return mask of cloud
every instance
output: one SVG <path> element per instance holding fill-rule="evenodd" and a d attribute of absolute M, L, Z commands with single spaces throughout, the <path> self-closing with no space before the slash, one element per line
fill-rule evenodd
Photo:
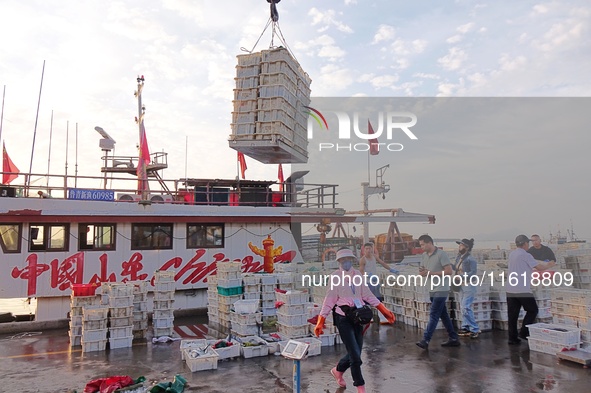
<path fill-rule="evenodd" d="M 449 49 L 449 50 L 447 55 L 440 58 L 437 61 L 441 66 L 444 70 L 453 71 L 459 69 L 462 65 L 462 64 L 467 58 L 467 54 L 463 50 L 458 47 L 453 47 Z"/>
<path fill-rule="evenodd" d="M 373 74 L 363 74 L 359 79 L 360 82 L 370 82 L 371 86 L 377 89 L 388 88 L 394 88 L 394 84 L 399 80 L 399 75 L 381 75 L 377 76 Z"/>
<path fill-rule="evenodd" d="M 499 60 L 501 70 L 506 71 L 512 71 L 523 68 L 527 64 L 527 60 L 525 56 L 518 56 L 514 58 L 510 58 L 508 54 L 503 54 Z"/>
<path fill-rule="evenodd" d="M 471 31 L 475 24 L 473 23 L 475 22 L 471 22 L 466 24 L 458 26 L 456 29 L 459 33 L 464 34 L 469 33 L 467 32 Z"/>
<path fill-rule="evenodd" d="M 426 73 L 415 73 L 411 76 L 425 79 L 430 79 L 437 80 L 442 78 L 439 75 Z"/>
<path fill-rule="evenodd" d="M 323 32 L 327 30 L 330 26 L 334 26 L 338 30 L 345 33 L 353 33 L 353 29 L 347 25 L 337 20 L 336 19 L 336 12 L 331 9 L 323 12 L 314 7 L 307 14 L 312 17 L 312 26 L 320 25 L 319 32 Z"/>
<path fill-rule="evenodd" d="M 324 34 L 306 42 L 296 42 L 295 49 L 307 51 L 309 55 L 327 58 L 333 61 L 344 57 L 347 52 L 335 44 L 335 40 L 331 36 Z"/>
<path fill-rule="evenodd" d="M 460 42 L 463 38 L 464 37 L 460 34 L 457 34 L 453 36 L 446 39 L 446 42 L 452 44 Z"/>
<path fill-rule="evenodd" d="M 376 44 L 382 41 L 387 41 L 392 40 L 395 36 L 395 29 L 393 26 L 387 25 L 380 25 L 373 38 L 372 44 Z"/>
<path fill-rule="evenodd" d="M 333 64 L 329 64 L 320 68 L 320 75 L 315 78 L 315 94 L 321 96 L 323 95 L 328 96 L 338 94 L 353 83 L 353 73 L 349 69 Z"/>

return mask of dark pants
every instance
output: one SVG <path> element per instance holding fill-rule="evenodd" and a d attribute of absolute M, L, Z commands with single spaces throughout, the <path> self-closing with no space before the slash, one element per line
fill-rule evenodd
<path fill-rule="evenodd" d="M 453 326 L 453 324 L 447 310 L 446 305 L 447 297 L 442 296 L 438 293 L 436 297 L 431 297 L 431 304 L 430 308 L 429 321 L 424 332 L 424 340 L 429 343 L 436 329 L 439 319 L 441 319 L 445 328 L 446 328 L 450 340 L 458 340 L 458 335 Z"/>
<path fill-rule="evenodd" d="M 361 371 L 362 360 L 361 359 L 361 354 L 363 343 L 363 325 L 354 324 L 346 318 L 336 313 L 333 313 L 333 318 L 342 341 L 348 353 L 342 358 L 341 358 L 336 367 L 337 371 L 344 372 L 350 367 L 354 386 L 363 386 L 365 383 Z"/>
<path fill-rule="evenodd" d="M 517 327 L 520 310 L 522 306 L 526 312 L 519 334 L 519 337 L 525 338 L 529 336 L 529 329 L 525 326 L 534 323 L 538 313 L 538 306 L 533 294 L 515 294 L 507 293 L 508 321 L 508 329 L 509 341 L 518 341 L 518 332 Z"/>

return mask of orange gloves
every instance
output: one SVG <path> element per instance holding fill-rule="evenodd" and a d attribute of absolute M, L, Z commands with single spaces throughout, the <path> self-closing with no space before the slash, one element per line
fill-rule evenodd
<path fill-rule="evenodd" d="M 314 333 L 317 337 L 323 334 L 324 333 L 323 331 L 324 323 L 326 318 L 322 316 L 319 315 L 318 318 L 317 323 L 314 329 Z"/>
<path fill-rule="evenodd" d="M 392 324 L 395 322 L 395 317 L 393 313 L 389 310 L 386 307 L 383 303 L 381 303 L 376 307 L 388 321 L 391 325 Z"/>

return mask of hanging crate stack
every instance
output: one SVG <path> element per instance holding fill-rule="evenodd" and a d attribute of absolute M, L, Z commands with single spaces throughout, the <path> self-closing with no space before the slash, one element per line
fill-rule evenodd
<path fill-rule="evenodd" d="M 154 301 L 152 324 L 153 322 L 154 337 L 172 336 L 174 327 L 173 305 L 175 296 L 175 271 L 167 271 L 159 270 L 155 272 L 154 281 L 153 303 Z"/>
<path fill-rule="evenodd" d="M 230 137 L 230 147 L 264 163 L 307 163 L 307 135 L 308 111 L 307 107 L 310 103 L 311 79 L 286 48 L 281 47 L 237 56 L 236 88 L 234 92 L 234 110 L 232 114 L 232 133 Z"/>

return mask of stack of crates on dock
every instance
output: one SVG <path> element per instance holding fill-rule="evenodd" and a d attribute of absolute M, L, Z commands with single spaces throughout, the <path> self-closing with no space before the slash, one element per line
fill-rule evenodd
<path fill-rule="evenodd" d="M 291 291 L 283 292 L 277 291 L 275 294 L 277 302 L 282 303 L 280 310 L 277 314 L 277 329 L 282 338 L 298 338 L 308 336 L 308 316 L 307 307 L 309 296 L 308 291 Z"/>
<path fill-rule="evenodd" d="M 262 314 L 260 311 L 260 301 L 257 299 L 252 299 L 248 300 L 239 300 L 234 303 L 234 311 L 230 311 L 231 329 L 231 333 L 233 336 L 242 337 L 257 335 L 258 336 L 262 334 Z"/>
<path fill-rule="evenodd" d="M 276 272 L 277 282 L 277 287 L 282 290 L 287 290 L 285 291 L 293 290 L 295 289 L 294 284 L 294 276 L 295 275 L 290 272 L 284 272 L 280 273 Z"/>
<path fill-rule="evenodd" d="M 100 298 L 95 293 L 96 284 L 72 284 L 72 289 L 70 307 L 70 314 L 69 331 L 70 343 L 72 347 L 82 345 L 82 332 L 84 328 L 83 319 L 83 308 L 86 307 L 100 306 Z M 106 329 L 106 319 L 104 328 Z"/>
<path fill-rule="evenodd" d="M 536 351 L 545 353 L 555 355 L 559 352 L 575 350 L 579 349 L 581 345 L 581 330 L 575 327 L 571 326 L 556 324 L 537 323 L 528 326 L 530 335 L 528 338 L 528 344 L 530 351 Z"/>
<path fill-rule="evenodd" d="M 135 282 L 130 282 L 133 286 L 133 337 L 138 340 L 145 339 L 148 326 L 148 281 L 133 281 Z"/>
<path fill-rule="evenodd" d="M 153 301 L 154 305 L 153 310 L 153 316 L 152 320 L 154 332 L 154 337 L 172 336 L 174 327 L 173 305 L 175 297 L 175 271 L 167 271 L 159 270 L 155 272 L 154 283 Z"/>
<path fill-rule="evenodd" d="M 217 280 L 218 302 L 218 312 L 219 326 L 224 330 L 228 331 L 231 327 L 231 311 L 235 302 L 242 299 L 243 290 L 241 272 L 242 262 L 217 262 Z"/>
<path fill-rule="evenodd" d="M 103 294 L 107 290 L 109 309 L 109 345 L 110 349 L 122 348 L 127 347 L 131 347 L 133 339 L 133 313 L 134 285 L 130 283 L 107 283 L 107 285 L 103 285 Z"/>
<path fill-rule="evenodd" d="M 108 314 L 109 308 L 100 306 L 90 306 L 82 308 L 82 336 L 81 343 L 83 352 L 101 351 L 105 350 L 107 341 L 107 332 Z"/>
<path fill-rule="evenodd" d="M 306 107 L 310 104 L 310 88 L 311 80 L 287 49 L 281 47 L 237 56 L 238 62 L 236 77 L 236 88 L 234 92 L 234 110 L 232 114 L 232 134 L 230 138 L 232 144 L 262 140 L 276 144 L 286 155 L 271 155 L 253 150 L 244 151 L 248 145 L 238 146 L 238 150 L 264 163 L 294 163 L 307 161 L 307 125 L 308 119 Z"/>
<path fill-rule="evenodd" d="M 261 301 L 262 315 L 264 319 L 271 319 L 277 316 L 277 310 L 275 307 L 275 301 L 276 299 L 275 290 L 277 287 L 277 276 L 274 274 L 261 274 Z"/>
<path fill-rule="evenodd" d="M 591 289 L 591 254 L 582 254 L 584 255 L 569 256 L 565 258 L 565 262 L 566 268 L 572 270 L 573 278 L 573 286 L 578 289 L 583 289 L 587 290 Z M 591 252 L 589 249 L 583 249 L 579 250 L 575 250 L 580 254 L 582 251 L 587 253 Z"/>
<path fill-rule="evenodd" d="M 217 275 L 209 275 L 207 278 L 207 283 L 208 287 L 207 291 L 208 313 L 208 324 L 217 327 L 219 324 L 219 297 L 217 287 Z"/>
<path fill-rule="evenodd" d="M 571 288 L 556 288 L 551 290 L 551 306 L 552 320 L 554 324 L 559 324 L 579 328 L 581 337 L 582 349 L 586 351 L 591 351 L 591 290 L 587 290 Z"/>
<path fill-rule="evenodd" d="M 499 285 L 500 286 L 493 286 L 491 289 L 490 300 L 491 298 L 491 308 L 492 310 L 491 315 L 493 322 L 493 329 L 508 331 L 508 316 L 507 297 L 506 288 Z M 521 308 L 518 319 L 518 327 L 520 327 L 525 314 L 525 309 Z"/>

